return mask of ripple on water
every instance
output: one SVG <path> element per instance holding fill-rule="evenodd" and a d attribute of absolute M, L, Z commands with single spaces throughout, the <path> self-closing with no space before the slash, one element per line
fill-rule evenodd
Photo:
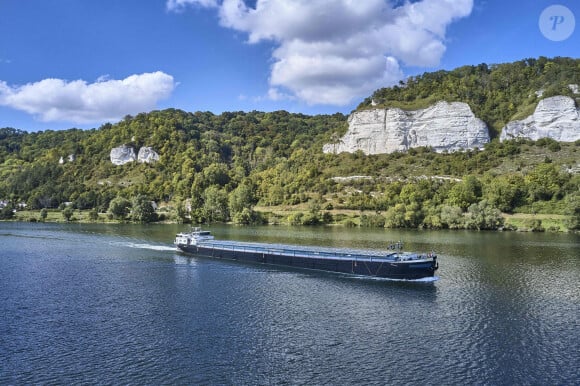
<path fill-rule="evenodd" d="M 175 253 L 165 241 L 173 238 L 173 227 L 167 235 L 147 237 L 147 232 L 158 232 L 160 228 L 88 227 L 80 233 L 69 227 L 42 225 L 33 231 L 0 223 L 2 248 L 0 254 L 0 303 L 3 319 L 0 328 L 0 384 L 61 383 L 252 384 L 572 384 L 580 378 L 578 320 L 580 313 L 578 256 L 567 236 L 540 235 L 537 244 L 521 242 L 527 235 L 495 235 L 487 233 L 439 233 L 450 248 L 440 255 L 439 280 L 431 283 L 397 282 L 364 279 L 313 272 L 302 272 L 193 258 Z M 411 234 L 415 238 L 441 244 L 441 238 L 427 232 Z M 44 236 L 39 243 L 23 243 L 21 235 Z M 377 243 L 385 238 L 384 230 L 376 234 Z"/>

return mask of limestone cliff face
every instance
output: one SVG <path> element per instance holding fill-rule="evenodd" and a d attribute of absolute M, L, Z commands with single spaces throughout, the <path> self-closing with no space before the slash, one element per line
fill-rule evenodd
<path fill-rule="evenodd" d="M 118 165 L 122 165 L 130 162 L 134 162 L 136 159 L 135 149 L 133 147 L 124 145 L 111 149 L 110 154 L 110 159 L 113 164 Z"/>
<path fill-rule="evenodd" d="M 537 106 L 534 113 L 524 120 L 509 122 L 502 130 L 500 137 L 501 141 L 517 138 L 525 138 L 533 140 L 537 140 L 541 138 L 551 138 L 557 141 L 568 142 L 573 142 L 580 139 L 580 112 L 577 108 L 573 99 L 566 96 L 554 96 L 540 101 Z"/>
<path fill-rule="evenodd" d="M 137 160 L 141 163 L 151 163 L 155 162 L 159 160 L 159 155 L 150 147 L 141 147 L 138 153 Z"/>
<path fill-rule="evenodd" d="M 135 149 L 131 146 L 124 145 L 111 149 L 110 155 L 110 159 L 113 164 L 117 165 L 121 165 L 132 162 L 137 161 L 141 163 L 151 163 L 155 162 L 159 160 L 159 155 L 150 147 L 141 147 L 137 155 L 136 156 Z"/>
<path fill-rule="evenodd" d="M 353 113 L 348 119 L 349 127 L 347 132 L 338 143 L 324 145 L 323 152 L 328 153 L 353 152 L 360 150 L 367 154 L 391 153 L 397 151 L 404 151 L 414 147 L 429 146 L 438 152 L 463 150 L 477 147 L 482 148 L 489 140 L 489 132 L 485 123 L 476 117 L 466 103 L 458 102 L 448 103 L 443 101 L 424 109 L 408 111 L 396 108 L 364 110 Z"/>

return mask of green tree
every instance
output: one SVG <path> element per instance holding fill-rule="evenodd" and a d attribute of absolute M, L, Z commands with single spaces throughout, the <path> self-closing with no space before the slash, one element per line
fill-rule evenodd
<path fill-rule="evenodd" d="M 464 220 L 462 208 L 455 206 L 442 205 L 440 217 L 442 225 L 450 229 L 458 229 L 463 228 L 464 224 Z"/>
<path fill-rule="evenodd" d="M 42 221 L 45 221 L 47 217 L 48 213 L 47 209 L 46 208 L 42 208 L 44 209 L 41 209 L 40 213 L 40 217 Z"/>
<path fill-rule="evenodd" d="M 206 219 L 210 222 L 223 221 L 227 221 L 229 216 L 228 211 L 228 196 L 225 190 L 216 185 L 212 185 L 205 190 L 203 194 L 203 212 Z"/>
<path fill-rule="evenodd" d="M 397 204 L 393 207 L 390 207 L 387 211 L 385 215 L 385 227 L 390 228 L 403 228 L 407 226 L 405 218 L 406 212 L 406 208 L 404 204 Z"/>
<path fill-rule="evenodd" d="M 541 200 L 549 200 L 560 194 L 561 188 L 569 177 L 561 173 L 557 166 L 551 163 L 544 163 L 536 166 L 525 178 L 530 202 Z"/>
<path fill-rule="evenodd" d="M 139 195 L 133 199 L 131 211 L 131 217 L 133 221 L 143 223 L 148 223 L 153 222 L 157 220 L 157 215 L 154 208 L 151 200 L 147 196 L 143 195 Z"/>
<path fill-rule="evenodd" d="M 482 183 L 474 176 L 466 176 L 463 181 L 454 185 L 449 193 L 448 200 L 447 200 L 450 205 L 459 207 L 463 210 L 465 210 L 472 204 L 478 202 L 482 194 Z"/>
<path fill-rule="evenodd" d="M 108 208 L 109 213 L 113 216 L 113 218 L 118 220 L 122 220 L 126 218 L 130 211 L 131 206 L 131 202 L 127 199 L 123 197 L 119 196 L 112 200 L 109 204 L 109 210 Z"/>
<path fill-rule="evenodd" d="M 190 220 L 189 213 L 186 206 L 187 202 L 183 200 L 178 200 L 176 209 L 178 220 L 182 223 L 186 223 Z"/>
<path fill-rule="evenodd" d="M 515 208 L 524 204 L 527 193 L 524 178 L 520 175 L 511 174 L 513 175 L 504 175 L 495 177 L 486 182 L 484 186 L 484 197 L 491 204 L 503 212 L 509 213 L 513 212 Z"/>
<path fill-rule="evenodd" d="M 566 225 L 569 230 L 580 230 L 580 193 L 576 192 L 567 196 L 565 201 L 566 205 L 566 213 L 570 218 L 566 221 Z"/>
<path fill-rule="evenodd" d="M 488 230 L 496 230 L 502 226 L 503 226 L 504 220 L 499 210 L 491 205 L 485 200 L 483 200 L 477 204 L 473 204 L 469 207 L 465 217 L 465 225 L 467 229 Z"/>
<path fill-rule="evenodd" d="M 73 214 L 74 216 L 74 211 L 72 207 L 68 206 L 62 210 L 62 214 L 65 220 L 67 221 L 71 221 Z"/>
<path fill-rule="evenodd" d="M 235 189 L 229 194 L 229 207 L 230 213 L 234 216 L 239 213 L 241 213 L 245 209 L 251 210 L 254 204 L 255 204 L 255 200 L 252 187 L 249 183 L 242 183 Z"/>

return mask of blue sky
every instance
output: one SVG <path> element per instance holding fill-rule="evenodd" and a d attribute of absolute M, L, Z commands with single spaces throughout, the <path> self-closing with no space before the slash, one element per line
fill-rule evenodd
<path fill-rule="evenodd" d="M 0 0 L 0 127 L 12 127 L 28 131 L 99 127 L 103 123 L 117 121 L 126 115 L 171 107 L 191 111 L 265 111 L 284 110 L 309 114 L 350 112 L 377 88 L 391 85 L 408 76 L 439 69 L 449 69 L 468 64 L 509 62 L 529 57 L 548 56 L 580 57 L 580 26 L 565 40 L 556 41 L 544 36 L 539 27 L 540 14 L 549 6 L 559 4 L 567 7 L 580 23 L 580 4 L 577 0 L 557 1 L 530 0 L 512 1 L 486 0 L 423 0 L 410 2 L 382 0 L 83 0 Z"/>

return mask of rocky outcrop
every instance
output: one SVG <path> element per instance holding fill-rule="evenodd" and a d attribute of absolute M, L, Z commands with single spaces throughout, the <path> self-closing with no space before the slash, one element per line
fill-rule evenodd
<path fill-rule="evenodd" d="M 138 153 L 137 160 L 141 163 L 151 163 L 155 162 L 159 160 L 159 155 L 150 147 L 141 147 Z"/>
<path fill-rule="evenodd" d="M 478 147 L 482 148 L 490 140 L 488 128 L 484 122 L 476 117 L 466 103 L 458 102 L 449 103 L 443 101 L 424 109 L 407 111 L 397 108 L 367 110 L 355 112 L 348 118 L 349 128 L 346 134 L 337 142 L 324 145 L 323 152 L 328 153 L 353 152 L 360 150 L 367 154 L 391 153 L 397 151 L 405 151 L 410 148 L 425 146 L 431 147 L 438 152 L 463 150 Z"/>
<path fill-rule="evenodd" d="M 68 154 L 67 161 L 70 162 L 74 162 L 76 158 L 74 154 L 70 154 L 69 156 Z M 64 157 L 61 156 L 59 160 L 59 164 L 61 164 L 61 165 L 65 163 L 65 161 Z"/>
<path fill-rule="evenodd" d="M 132 162 L 137 161 L 141 163 L 151 163 L 155 162 L 159 160 L 159 154 L 154 151 L 151 147 L 141 147 L 137 155 L 136 156 L 135 150 L 132 146 L 122 145 L 122 146 L 111 149 L 110 155 L 110 159 L 113 164 L 118 165 L 123 165 Z"/>
<path fill-rule="evenodd" d="M 524 120 L 509 122 L 502 130 L 500 137 L 500 141 L 518 138 L 524 138 L 533 140 L 537 140 L 541 138 L 549 138 L 563 142 L 573 142 L 580 139 L 580 112 L 575 103 L 574 99 L 566 96 L 553 96 L 539 101 L 534 113 Z"/>
<path fill-rule="evenodd" d="M 136 159 L 135 149 L 132 146 L 123 145 L 118 147 L 112 148 L 110 152 L 110 159 L 113 164 L 118 165 L 123 165 L 130 162 L 134 162 Z"/>

